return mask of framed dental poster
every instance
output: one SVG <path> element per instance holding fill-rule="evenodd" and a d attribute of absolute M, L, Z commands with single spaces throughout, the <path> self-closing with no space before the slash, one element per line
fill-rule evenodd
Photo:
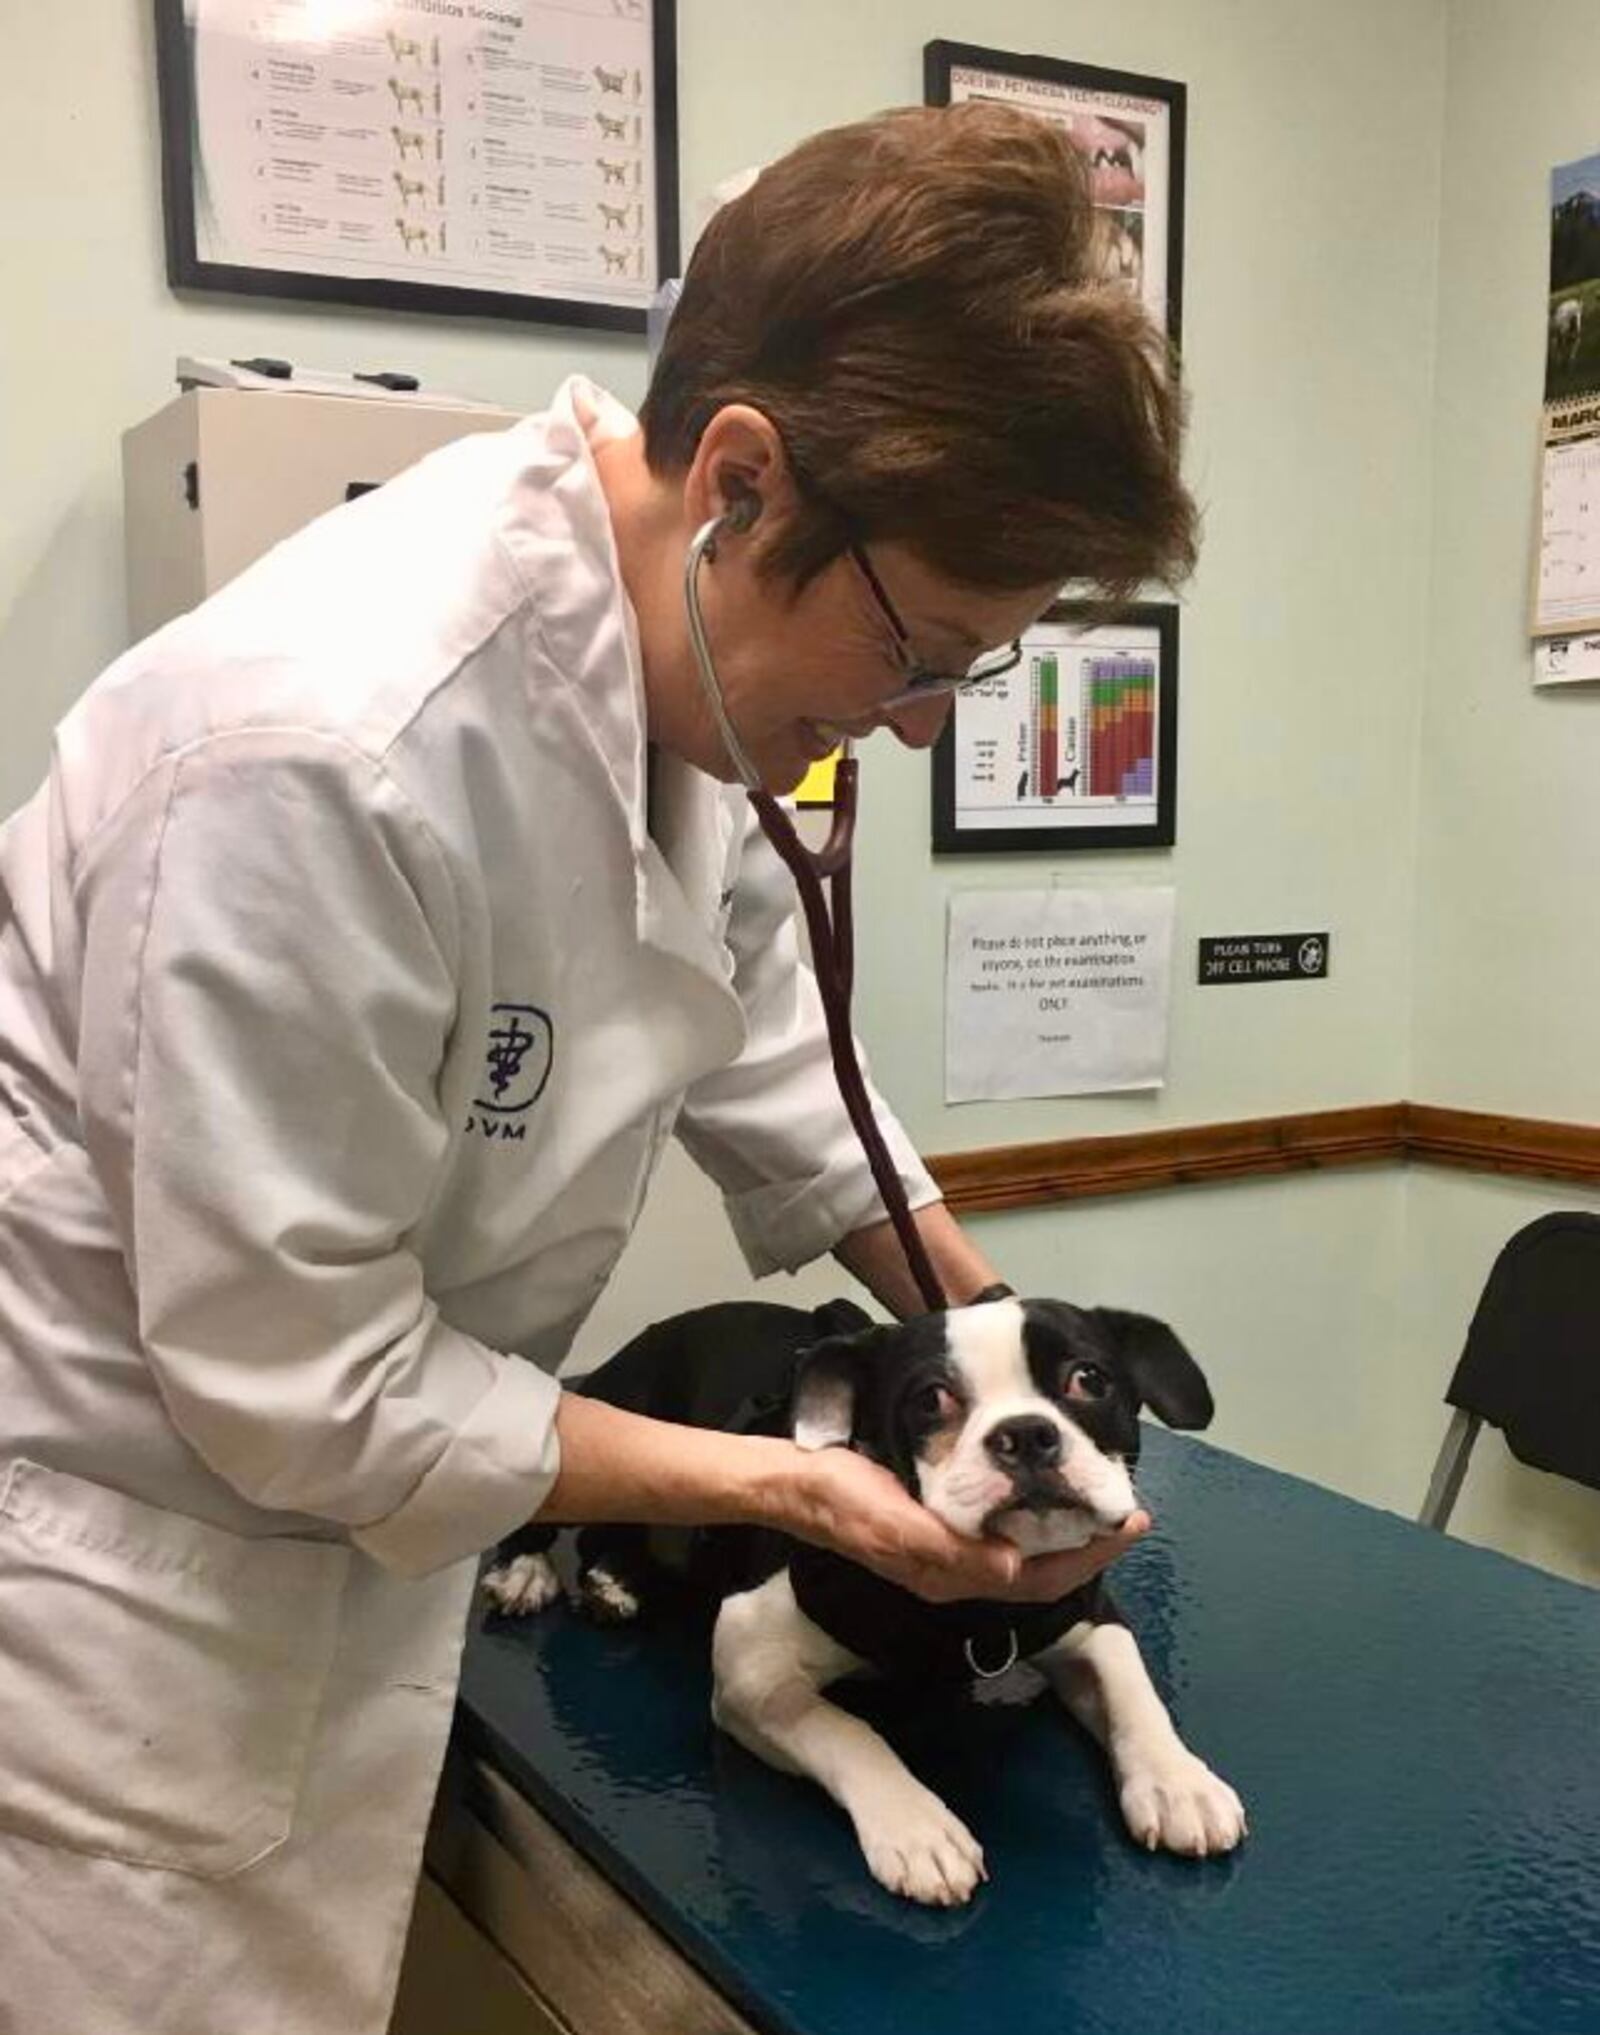
<path fill-rule="evenodd" d="M 644 332 L 651 296 L 678 268 L 675 0 L 257 0 L 155 0 L 168 280 L 172 287 Z"/>
<path fill-rule="evenodd" d="M 1179 628 L 1175 605 L 1137 604 L 1111 620 L 1069 603 L 1055 606 L 1024 636 L 1018 665 L 961 691 L 933 752 L 933 851 L 937 854 L 1044 852 L 1171 847 L 1175 839 Z"/>
<path fill-rule="evenodd" d="M 925 45 L 925 102 L 943 106 L 975 98 L 997 99 L 1063 126 L 1090 168 L 1092 196 L 1102 229 L 1103 258 L 1107 274 L 1133 289 L 1176 345 L 1181 329 L 1186 92 L 1184 83 L 1040 56 L 1016 54 L 938 39 Z"/>

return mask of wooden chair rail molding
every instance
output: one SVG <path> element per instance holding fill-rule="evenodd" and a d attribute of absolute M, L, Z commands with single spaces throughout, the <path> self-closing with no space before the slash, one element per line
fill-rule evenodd
<path fill-rule="evenodd" d="M 1600 1128 L 1398 1102 L 1379 1105 L 945 1154 L 929 1160 L 930 1169 L 956 1214 L 990 1212 L 1068 1200 L 1366 1163 L 1416 1161 L 1600 1186 Z"/>

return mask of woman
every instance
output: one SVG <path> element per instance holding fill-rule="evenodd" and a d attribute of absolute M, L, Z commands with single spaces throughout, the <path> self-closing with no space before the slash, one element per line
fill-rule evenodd
<path fill-rule="evenodd" d="M 471 437 L 305 531 L 110 669 L 58 730 L 49 782 L 0 835 L 0 1554 L 0 1999 L 18 2030 L 379 2032 L 385 2023 L 449 1714 L 476 1554 L 524 1519 L 769 1520 L 936 1596 L 1055 1597 L 1137 1535 L 1019 1567 L 1014 1551 L 957 1540 L 860 1458 L 672 1428 L 560 1392 L 551 1375 L 623 1247 L 664 1138 L 674 1129 L 718 1184 L 756 1272 L 833 1252 L 892 1309 L 919 1304 L 834 1089 L 813 982 L 797 960 L 788 882 L 745 818 L 740 769 L 782 792 L 844 732 L 933 741 L 955 681 L 1022 632 L 1070 576 L 1115 590 L 1188 568 L 1193 514 L 1177 476 L 1178 407 L 1155 335 L 1130 297 L 1098 286 L 1083 174 L 1063 137 L 1029 117 L 981 106 L 891 115 L 814 139 L 716 216 L 696 252 L 641 421 L 580 379 L 503 437 Z M 955 1303 L 994 1280 L 885 1111 L 886 1128 L 936 1268 Z M 722 524 L 701 584 L 722 712 L 700 681 L 681 599 L 685 544 L 710 519 Z"/>

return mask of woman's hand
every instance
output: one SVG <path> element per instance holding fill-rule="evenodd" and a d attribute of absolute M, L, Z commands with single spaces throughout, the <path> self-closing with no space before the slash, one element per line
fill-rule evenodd
<path fill-rule="evenodd" d="M 1150 1531 L 1149 1514 L 1137 1511 L 1116 1533 L 1097 1538 L 1081 1549 L 1024 1559 L 1017 1549 L 1002 1541 L 983 1541 L 957 1534 L 908 1494 L 891 1472 L 850 1450 L 838 1447 L 799 1453 L 792 1471 L 773 1492 L 772 1525 L 856 1561 L 927 1600 L 937 1602 L 982 1598 L 1024 1603 L 1053 1602 L 1084 1584 Z"/>

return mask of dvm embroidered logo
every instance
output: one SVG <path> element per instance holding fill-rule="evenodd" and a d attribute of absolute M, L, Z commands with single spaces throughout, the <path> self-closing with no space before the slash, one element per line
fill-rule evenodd
<path fill-rule="evenodd" d="M 468 1129 L 480 1129 L 485 1136 L 522 1140 L 526 1126 L 508 1121 L 526 1112 L 539 1098 L 547 1084 L 553 1060 L 553 1025 L 547 1013 L 535 1006 L 504 1002 L 493 1005 L 483 1078 L 472 1108 L 479 1113 L 469 1120 Z"/>

